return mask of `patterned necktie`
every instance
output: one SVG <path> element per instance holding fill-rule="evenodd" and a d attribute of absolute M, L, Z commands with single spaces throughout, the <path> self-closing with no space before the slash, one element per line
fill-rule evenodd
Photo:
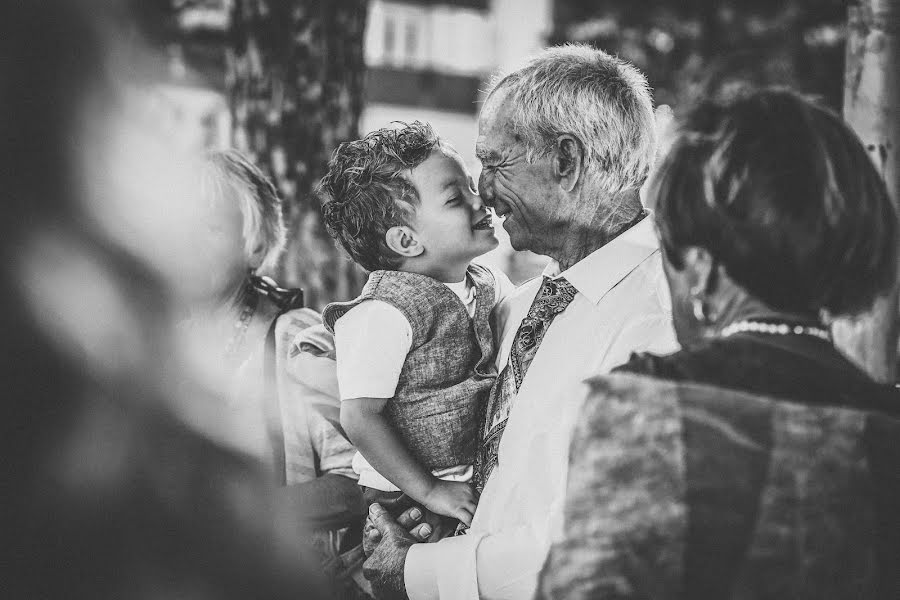
<path fill-rule="evenodd" d="M 566 309 L 578 291 L 564 278 L 552 279 L 545 277 L 541 287 L 514 337 L 507 364 L 492 387 L 481 432 L 481 445 L 475 459 L 475 472 L 474 476 L 476 487 L 480 493 L 497 462 L 498 448 L 508 417 L 511 406 L 529 367 L 548 328 L 556 316 Z"/>

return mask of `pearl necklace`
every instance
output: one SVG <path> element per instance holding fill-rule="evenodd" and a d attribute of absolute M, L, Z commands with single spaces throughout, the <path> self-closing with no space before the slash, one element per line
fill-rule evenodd
<path fill-rule="evenodd" d="M 828 331 L 820 327 L 796 325 L 790 325 L 786 323 L 768 323 L 759 321 L 747 320 L 731 323 L 722 330 L 720 336 L 726 338 L 739 333 L 749 332 L 773 335 L 803 335 L 812 336 L 830 342 L 832 337 Z"/>

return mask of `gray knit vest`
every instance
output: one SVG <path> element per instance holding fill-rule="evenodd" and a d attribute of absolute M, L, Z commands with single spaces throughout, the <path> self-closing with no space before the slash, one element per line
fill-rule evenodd
<path fill-rule="evenodd" d="M 489 391 L 496 376 L 493 338 L 490 327 L 490 314 L 496 299 L 496 287 L 493 275 L 484 267 L 471 263 L 466 272 L 476 288 L 476 310 L 471 320 L 459 297 L 445 285 L 428 276 L 398 271 L 373 271 L 359 297 L 349 302 L 328 304 L 323 312 L 323 320 L 331 332 L 337 319 L 364 300 L 377 299 L 396 307 L 409 321 L 412 331 L 412 344 L 402 369 L 394 398 L 387 403 L 385 413 L 409 449 L 422 465 L 431 470 L 472 463 L 478 442 L 480 420 Z"/>

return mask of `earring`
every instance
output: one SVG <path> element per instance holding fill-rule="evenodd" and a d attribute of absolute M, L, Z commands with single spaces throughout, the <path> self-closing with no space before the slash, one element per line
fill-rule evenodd
<path fill-rule="evenodd" d="M 709 324 L 712 320 L 711 316 L 708 313 L 708 309 L 702 297 L 701 286 L 696 286 L 689 291 L 694 318 L 701 324 Z"/>

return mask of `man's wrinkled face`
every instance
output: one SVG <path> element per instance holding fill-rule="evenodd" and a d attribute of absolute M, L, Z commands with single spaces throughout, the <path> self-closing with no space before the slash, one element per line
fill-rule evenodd
<path fill-rule="evenodd" d="M 502 89 L 489 96 L 482 109 L 479 119 L 479 134 L 476 144 L 476 154 L 482 164 L 483 169 L 479 179 L 479 193 L 483 201 L 505 219 L 503 225 L 510 237 L 511 244 L 515 250 L 529 250 L 545 255 L 556 236 L 563 235 L 570 217 L 565 212 L 566 206 L 552 169 L 552 152 L 538 157 L 530 164 L 526 159 L 526 146 L 511 128 L 511 107 Z"/>

